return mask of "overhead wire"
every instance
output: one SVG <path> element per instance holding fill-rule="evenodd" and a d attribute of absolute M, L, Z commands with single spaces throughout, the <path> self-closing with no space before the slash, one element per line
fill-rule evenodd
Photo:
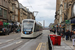
<path fill-rule="evenodd" d="M 31 4 L 30 4 L 29 0 L 27 0 L 29 5 L 30 5 L 33 10 L 33 8 Z"/>

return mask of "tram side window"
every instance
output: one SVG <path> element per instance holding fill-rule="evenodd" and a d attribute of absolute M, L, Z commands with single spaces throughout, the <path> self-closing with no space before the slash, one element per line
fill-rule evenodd
<path fill-rule="evenodd" d="M 34 32 L 36 32 L 36 25 L 35 23 Z"/>
<path fill-rule="evenodd" d="M 39 26 L 35 24 L 34 32 L 35 32 L 39 31 Z"/>

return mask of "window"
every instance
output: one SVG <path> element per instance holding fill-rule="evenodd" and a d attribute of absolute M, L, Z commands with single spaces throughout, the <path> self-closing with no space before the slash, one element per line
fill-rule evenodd
<path fill-rule="evenodd" d="M 42 31 L 42 26 L 35 24 L 34 32 L 41 31 Z"/>
<path fill-rule="evenodd" d="M 13 21 L 14 19 L 14 14 L 12 17 Z"/>
<path fill-rule="evenodd" d="M 12 10 L 14 11 L 15 8 L 13 4 Z"/>
<path fill-rule="evenodd" d="M 64 3 L 64 9 L 66 9 L 66 3 Z"/>
<path fill-rule="evenodd" d="M 2 12 L 2 8 L 0 8 L 0 15 L 2 15 L 3 11 Z"/>
<path fill-rule="evenodd" d="M 3 16 L 6 20 L 7 16 L 7 10 L 4 10 L 4 11 L 3 15 L 4 14 Z"/>
<path fill-rule="evenodd" d="M 60 9 L 60 16 L 62 13 L 62 6 Z"/>

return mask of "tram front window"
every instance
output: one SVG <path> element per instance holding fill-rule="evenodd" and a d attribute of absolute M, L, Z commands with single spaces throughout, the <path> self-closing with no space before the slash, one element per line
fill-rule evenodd
<path fill-rule="evenodd" d="M 33 22 L 23 22 L 23 30 L 24 34 L 31 34 L 33 26 Z"/>

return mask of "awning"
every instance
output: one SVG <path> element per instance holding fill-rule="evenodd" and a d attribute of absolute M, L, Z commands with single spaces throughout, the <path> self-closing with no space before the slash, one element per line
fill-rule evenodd
<path fill-rule="evenodd" d="M 75 19 L 74 17 L 71 21 L 71 25 L 75 25 Z"/>
<path fill-rule="evenodd" d="M 71 23 L 75 23 L 75 19 L 74 17 L 71 21 Z"/>
<path fill-rule="evenodd" d="M 8 25 L 8 23 L 4 22 L 3 21 L 3 25 Z"/>
<path fill-rule="evenodd" d="M 3 25 L 3 23 L 4 22 L 0 21 L 0 25 Z"/>

